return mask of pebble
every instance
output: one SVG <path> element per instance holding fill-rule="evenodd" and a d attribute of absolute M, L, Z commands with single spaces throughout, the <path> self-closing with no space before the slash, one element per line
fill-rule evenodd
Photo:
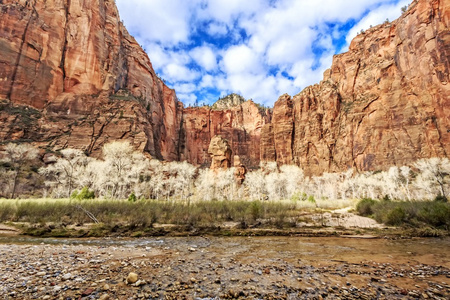
<path fill-rule="evenodd" d="M 110 298 L 109 294 L 102 294 L 99 299 L 100 300 L 109 300 Z"/>
<path fill-rule="evenodd" d="M 142 286 L 147 284 L 148 283 L 144 280 L 139 280 L 133 285 L 138 286 Z"/>
<path fill-rule="evenodd" d="M 134 272 L 130 272 L 127 277 L 126 280 L 127 283 L 130 284 L 136 283 L 138 279 L 138 275 L 135 273 Z"/>
<path fill-rule="evenodd" d="M 114 299 L 201 299 L 350 299 L 403 298 L 450 299 L 448 284 L 440 282 L 450 273 L 450 269 L 437 265 L 422 265 L 416 262 L 412 265 L 399 263 L 381 264 L 371 262 L 351 263 L 339 262 L 331 264 L 312 264 L 305 258 L 295 260 L 280 256 L 258 255 L 257 251 L 250 256 L 242 255 L 237 245 L 236 255 L 229 251 L 217 254 L 208 249 L 203 251 L 205 238 L 195 238 L 199 243 L 195 251 L 190 251 L 181 240 L 155 246 L 150 249 L 136 248 L 131 253 L 129 247 L 116 246 L 50 245 L 38 245 L 34 248 L 24 248 L 30 245 L 0 245 L 0 263 L 2 270 L 0 277 L 0 294 L 13 299 L 99 299 L 105 300 Z M 401 283 L 409 282 L 410 289 L 404 289 Z M 139 278 L 138 274 L 145 274 L 146 280 Z M 48 247 L 48 253 L 41 250 Z M 142 252 L 146 253 L 147 257 L 142 257 Z M 389 273 L 392 279 L 387 280 Z M 19 253 L 26 252 L 26 256 Z"/>

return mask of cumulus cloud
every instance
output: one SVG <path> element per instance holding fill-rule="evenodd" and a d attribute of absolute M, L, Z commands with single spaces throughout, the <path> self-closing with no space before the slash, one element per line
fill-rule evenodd
<path fill-rule="evenodd" d="M 176 84 L 174 87 L 175 91 L 181 93 L 186 94 L 193 93 L 196 89 L 196 85 L 192 83 L 183 83 L 179 84 Z"/>
<path fill-rule="evenodd" d="M 214 20 L 220 23 L 231 24 L 236 20 L 242 18 L 247 18 L 253 15 L 262 9 L 266 5 L 266 1 L 262 0 L 248 0 L 244 1 L 240 0 L 208 0 L 203 2 L 199 12 L 199 19 Z"/>
<path fill-rule="evenodd" d="M 259 58 L 253 50 L 249 47 L 245 45 L 231 46 L 223 55 L 223 62 L 222 67 L 223 71 L 227 74 L 257 73 L 261 73 L 262 65 L 258 58 Z"/>
<path fill-rule="evenodd" d="M 117 0 L 116 2 L 121 16 L 124 20 L 125 24 L 130 32 L 137 36 L 139 39 L 158 42 L 170 45 L 174 45 L 181 42 L 188 42 L 191 30 L 190 26 L 191 12 L 200 2 L 195 0 L 186 1 L 182 0 L 154 0 L 150 1 L 144 0 Z"/>
<path fill-rule="evenodd" d="M 207 74 L 202 77 L 202 78 L 199 85 L 200 88 L 213 88 L 215 85 L 215 77 L 209 74 Z"/>
<path fill-rule="evenodd" d="M 168 80 L 171 82 L 183 82 L 192 81 L 199 78 L 200 74 L 200 73 L 185 66 L 174 63 L 170 63 L 164 67 L 163 70 L 163 75 L 164 79 Z"/>
<path fill-rule="evenodd" d="M 202 67 L 207 71 L 211 71 L 217 68 L 217 61 L 215 53 L 211 47 L 205 46 L 200 46 L 202 47 L 197 47 L 191 50 L 190 53 L 191 57 L 195 60 L 198 65 Z"/>
<path fill-rule="evenodd" d="M 322 78 L 324 70 L 331 66 L 332 56 L 346 47 L 358 31 L 383 22 L 388 17 L 391 21 L 400 15 L 400 8 L 411 0 L 269 0 L 189 0 L 116 0 L 121 15 L 127 28 L 145 48 L 155 69 L 177 92 L 178 98 L 186 104 L 213 102 L 219 97 L 234 91 L 263 104 L 272 105 L 281 94 L 288 93 L 293 95 L 299 92 L 308 85 L 319 82 Z"/>

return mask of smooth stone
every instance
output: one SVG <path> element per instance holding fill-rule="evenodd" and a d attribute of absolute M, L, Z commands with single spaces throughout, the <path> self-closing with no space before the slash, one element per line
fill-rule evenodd
<path fill-rule="evenodd" d="M 130 284 L 136 283 L 138 279 L 138 275 L 135 273 L 134 272 L 130 272 L 127 277 L 126 280 L 127 283 Z"/>

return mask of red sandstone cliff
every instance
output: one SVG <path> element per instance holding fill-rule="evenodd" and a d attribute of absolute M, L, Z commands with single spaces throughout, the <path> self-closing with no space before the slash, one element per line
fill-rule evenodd
<path fill-rule="evenodd" d="M 239 155 L 242 163 L 248 167 L 255 167 L 259 166 L 260 158 L 260 148 L 261 130 L 262 126 L 270 121 L 270 112 L 262 112 L 258 106 L 252 101 L 248 101 L 237 103 L 229 107 L 211 107 L 188 108 L 184 109 L 183 116 L 182 131 L 183 135 L 180 141 L 181 148 L 180 153 L 180 159 L 185 160 L 198 165 L 209 166 L 211 163 L 211 158 L 208 153 L 208 149 L 211 140 L 214 136 L 219 135 L 228 140 L 232 151 L 233 155 Z"/>
<path fill-rule="evenodd" d="M 0 141 L 31 141 L 42 148 L 57 150 L 68 147 L 79 148 L 96 155 L 103 144 L 111 140 L 129 139 L 135 147 L 148 152 L 156 158 L 168 160 L 186 160 L 195 164 L 209 165 L 211 160 L 207 150 L 212 136 L 220 134 L 229 140 L 234 154 L 239 155 L 248 166 L 258 166 L 260 157 L 259 150 L 260 129 L 267 120 L 252 101 L 244 102 L 239 97 L 230 102 L 220 101 L 214 109 L 204 108 L 185 108 L 177 99 L 174 91 L 170 89 L 157 77 L 145 52 L 128 33 L 120 21 L 117 9 L 113 0 L 72 1 L 68 0 L 50 1 L 0 1 L 0 93 Z"/>
<path fill-rule="evenodd" d="M 175 92 L 167 87 L 156 75 L 146 54 L 126 30 L 120 21 L 114 0 L 71 1 L 67 0 L 45 1 L 5 0 L 0 3 L 0 140 L 4 142 L 12 140 L 30 140 L 41 146 L 56 150 L 67 147 L 83 148 L 87 153 L 96 152 L 107 140 L 128 139 L 137 147 L 150 153 L 157 158 L 178 159 L 178 145 L 182 106 L 177 100 Z"/>
<path fill-rule="evenodd" d="M 276 160 L 280 163 L 294 162 L 311 174 L 345 170 L 351 167 L 361 170 L 378 170 L 393 165 L 404 165 L 422 157 L 450 156 L 450 1 L 434 0 L 420 0 L 412 3 L 407 12 L 394 22 L 377 26 L 359 35 L 352 41 L 348 52 L 335 56 L 331 68 L 325 72 L 322 83 L 307 88 L 293 98 L 283 95 L 275 104 L 272 124 L 266 125 L 262 130 L 264 137 L 261 144 L 261 156 L 264 161 Z"/>
<path fill-rule="evenodd" d="M 283 94 L 274 106 L 273 116 L 264 114 L 252 101 L 218 105 L 212 108 L 183 108 L 176 96 L 156 75 L 146 54 L 120 23 L 114 0 L 60 0 L 48 1 L 2 0 L 0 6 L 0 142 L 31 141 L 43 148 L 54 150 L 70 147 L 80 148 L 95 155 L 103 144 L 110 140 L 125 139 L 157 158 L 169 160 L 186 160 L 194 164 L 209 165 L 208 147 L 212 137 L 219 134 L 228 140 L 235 155 L 239 155 L 246 166 L 258 166 L 259 160 L 298 164 L 310 174 L 344 170 L 351 167 L 361 170 L 374 170 L 407 163 L 422 157 L 450 156 L 450 84 L 449 80 L 450 34 L 450 2 L 440 0 L 421 0 L 414 2 L 403 16 L 394 22 L 374 27 L 352 40 L 349 52 L 335 56 L 330 70 L 326 71 L 322 83 L 307 88 L 293 98 Z"/>

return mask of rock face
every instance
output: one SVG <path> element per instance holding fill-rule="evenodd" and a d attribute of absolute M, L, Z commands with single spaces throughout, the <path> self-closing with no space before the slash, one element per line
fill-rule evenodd
<path fill-rule="evenodd" d="M 262 161 L 276 161 L 280 163 L 294 163 L 302 167 L 308 174 L 318 174 L 324 172 L 342 171 L 352 167 L 358 170 L 378 170 L 394 165 L 408 164 L 420 158 L 450 156 L 450 1 L 420 0 L 412 3 L 407 11 L 396 21 L 377 26 L 359 35 L 352 41 L 348 52 L 335 56 L 331 69 L 327 70 L 321 83 L 307 88 L 292 98 L 284 94 L 275 104 L 272 124 L 266 124 L 262 130 L 261 155 Z"/>
<path fill-rule="evenodd" d="M 377 26 L 357 36 L 352 42 L 348 52 L 335 56 L 331 68 L 324 73 L 323 81 L 316 85 L 308 87 L 296 96 L 283 95 L 276 103 L 272 113 L 236 95 L 221 99 L 213 107 L 183 108 L 172 89 L 168 88 L 156 75 L 146 54 L 121 23 L 114 0 L 57 0 L 47 1 L 25 0 L 0 0 L 0 142 L 28 141 L 50 152 L 69 147 L 81 149 L 96 157 L 104 143 L 114 140 L 128 140 L 137 148 L 159 159 L 187 161 L 197 165 L 209 166 L 211 159 L 208 150 L 212 137 L 219 134 L 229 141 L 231 149 L 249 169 L 258 166 L 260 161 L 276 161 L 281 164 L 298 164 L 309 174 L 338 171 L 354 168 L 358 170 L 378 170 L 393 165 L 407 164 L 420 158 L 450 156 L 450 2 L 439 0 L 416 0 L 397 21 Z"/>
<path fill-rule="evenodd" d="M 239 156 L 235 155 L 234 158 L 234 169 L 235 167 L 234 176 L 237 184 L 240 185 L 245 181 L 245 176 L 247 172 L 246 166 L 242 164 Z"/>
<path fill-rule="evenodd" d="M 174 91 L 168 88 L 156 75 L 146 54 L 121 23 L 114 0 L 97 0 L 19 1 L 6 0 L 0 2 L 0 142 L 27 141 L 49 150 L 58 150 L 69 147 L 83 149 L 86 153 L 96 156 L 105 142 L 122 139 L 129 140 L 136 148 L 150 153 L 153 157 L 166 160 L 186 160 L 192 163 L 207 166 L 212 162 L 207 150 L 213 135 L 221 134 L 229 140 L 234 153 L 238 154 L 247 165 L 258 166 L 260 158 L 259 143 L 261 126 L 267 122 L 264 112 L 254 103 L 234 94 L 221 100 L 212 108 L 184 108 L 177 99 Z"/>
<path fill-rule="evenodd" d="M 146 54 L 126 30 L 120 20 L 114 0 L 96 0 L 20 1 L 5 0 L 0 2 L 0 88 L 0 141 L 30 140 L 42 147 L 56 150 L 68 147 L 82 148 L 88 153 L 94 153 L 100 149 L 101 145 L 110 140 L 128 139 L 137 147 L 158 158 L 178 159 L 178 146 L 182 107 L 177 100 L 175 92 L 167 87 L 156 75 Z"/>
<path fill-rule="evenodd" d="M 194 164 L 205 166 L 209 166 L 211 162 L 210 156 L 208 154 L 208 147 L 213 136 L 220 135 L 229 141 L 232 151 L 235 155 L 239 155 L 242 161 L 246 166 L 253 167 L 258 167 L 260 160 L 260 143 L 262 126 L 270 121 L 271 116 L 270 111 L 264 111 L 249 99 L 248 101 L 237 103 L 233 105 L 221 103 L 221 110 L 216 109 L 207 107 L 191 108 L 185 108 L 183 113 L 182 128 L 182 134 L 180 142 L 180 160 L 186 160 Z"/>
<path fill-rule="evenodd" d="M 231 157 L 232 151 L 228 141 L 221 136 L 217 135 L 212 138 L 209 146 L 208 151 L 211 157 L 211 163 L 210 170 L 223 170 L 227 169 L 231 167 Z"/>

